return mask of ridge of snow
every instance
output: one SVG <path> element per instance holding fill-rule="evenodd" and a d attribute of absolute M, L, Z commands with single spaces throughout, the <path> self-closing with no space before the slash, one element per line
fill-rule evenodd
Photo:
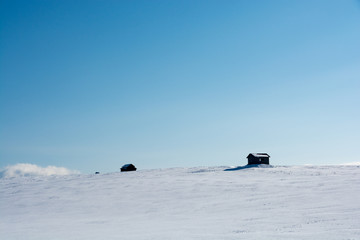
<path fill-rule="evenodd" d="M 41 167 L 34 164 L 24 163 L 20 163 L 14 165 L 8 166 L 1 170 L 0 173 L 0 177 L 7 178 L 21 177 L 42 176 L 61 176 L 80 173 L 77 171 L 75 171 L 67 169 L 63 167 L 49 166 L 45 167 Z"/>

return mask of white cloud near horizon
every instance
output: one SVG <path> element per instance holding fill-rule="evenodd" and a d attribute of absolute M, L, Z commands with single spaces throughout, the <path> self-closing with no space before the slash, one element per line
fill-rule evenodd
<path fill-rule="evenodd" d="M 35 176 L 61 176 L 80 173 L 78 171 L 70 170 L 66 168 L 62 167 L 51 166 L 43 167 L 38 166 L 38 165 L 26 163 L 21 163 L 9 166 L 8 166 L 0 170 L 0 177 L 9 178 L 14 177 Z"/>

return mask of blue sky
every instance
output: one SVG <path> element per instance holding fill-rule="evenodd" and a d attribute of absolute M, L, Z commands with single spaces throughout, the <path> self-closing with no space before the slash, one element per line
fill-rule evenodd
<path fill-rule="evenodd" d="M 0 12 L 0 167 L 20 163 L 31 163 L 43 166 L 54 165 L 87 172 L 99 171 L 106 172 L 117 171 L 123 164 L 133 163 L 140 169 L 166 167 L 179 167 L 225 165 L 244 165 L 248 152 L 269 152 L 273 165 L 334 164 L 359 161 L 358 151 L 360 140 L 360 1 L 277 1 L 12 1 L 1 0 Z"/>

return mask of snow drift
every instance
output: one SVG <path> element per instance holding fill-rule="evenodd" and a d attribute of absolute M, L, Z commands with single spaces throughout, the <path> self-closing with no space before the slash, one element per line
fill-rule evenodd
<path fill-rule="evenodd" d="M 70 170 L 66 168 L 53 166 L 41 167 L 34 164 L 25 163 L 21 163 L 19 164 L 13 165 L 5 167 L 5 168 L 0 171 L 0 177 L 6 178 L 19 177 L 41 176 L 62 176 L 79 173 L 76 171 Z"/>

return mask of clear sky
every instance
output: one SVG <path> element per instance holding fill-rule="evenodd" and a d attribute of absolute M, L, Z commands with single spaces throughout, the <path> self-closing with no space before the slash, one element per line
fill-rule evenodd
<path fill-rule="evenodd" d="M 335 164 L 359 161 L 360 131 L 360 2 L 355 0 L 243 1 L 148 1 L 32 1 L 0 0 L 0 167 L 20 163 L 61 166 L 87 173 L 96 171 L 109 172 L 117 171 L 123 164 L 133 163 L 140 169 L 154 168 L 229 165 L 244 165 L 249 152 L 266 152 L 271 155 L 270 162 L 275 165 Z"/>

